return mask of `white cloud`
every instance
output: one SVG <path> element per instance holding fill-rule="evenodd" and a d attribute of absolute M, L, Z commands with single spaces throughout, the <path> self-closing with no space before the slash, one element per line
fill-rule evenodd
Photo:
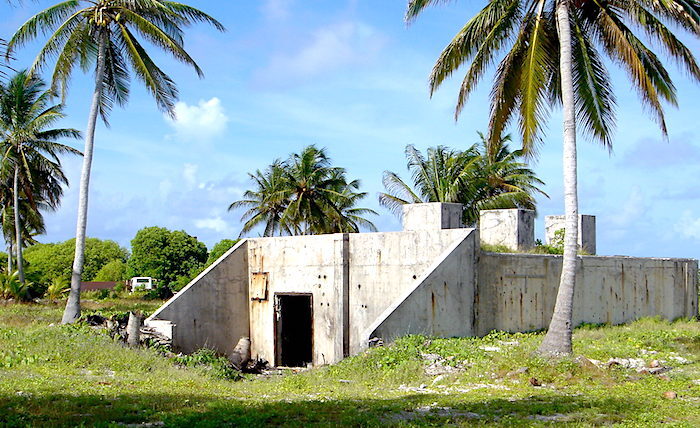
<path fill-rule="evenodd" d="M 290 12 L 290 7 L 294 0 L 266 0 L 262 5 L 261 9 L 265 17 L 270 20 L 284 20 L 289 16 Z"/>
<path fill-rule="evenodd" d="M 175 130 L 177 134 L 181 139 L 190 140 L 209 140 L 215 137 L 221 136 L 225 131 L 229 120 L 219 98 L 214 97 L 209 100 L 200 100 L 197 105 L 189 105 L 184 102 L 177 102 L 175 108 L 175 120 L 166 116 L 166 120 Z"/>
<path fill-rule="evenodd" d="M 690 210 L 685 210 L 683 214 L 679 220 L 674 226 L 674 230 L 681 235 L 684 239 L 693 239 L 700 240 L 700 217 L 695 217 Z"/>
<path fill-rule="evenodd" d="M 611 210 L 608 215 L 610 224 L 620 228 L 629 228 L 633 223 L 637 223 L 644 217 L 644 213 L 648 211 L 649 205 L 648 200 L 638 187 L 636 186 L 632 188 L 627 199 L 619 202 L 617 210 Z"/>
<path fill-rule="evenodd" d="M 195 220 L 194 223 L 195 227 L 202 229 L 207 229 L 212 230 L 221 234 L 229 235 L 233 232 L 233 228 L 229 224 L 228 222 L 223 219 L 219 216 L 216 217 L 200 219 Z"/>
<path fill-rule="evenodd" d="M 259 77 L 267 83 L 277 83 L 295 81 L 311 78 L 349 65 L 366 63 L 376 56 L 384 44 L 384 38 L 373 28 L 365 24 L 357 22 L 345 22 L 320 28 L 312 33 L 310 42 L 297 51 L 292 53 L 283 52 L 273 55 L 267 67 L 261 71 Z"/>
<path fill-rule="evenodd" d="M 195 164 L 185 163 L 183 169 L 183 178 L 189 187 L 194 187 L 196 183 L 197 179 L 197 174 L 199 166 Z"/>

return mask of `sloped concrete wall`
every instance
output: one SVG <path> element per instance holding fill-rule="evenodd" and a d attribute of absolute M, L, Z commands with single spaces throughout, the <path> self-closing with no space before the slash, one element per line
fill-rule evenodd
<path fill-rule="evenodd" d="M 466 336 L 474 335 L 474 312 L 476 261 L 475 253 L 478 249 L 477 233 L 473 230 L 469 230 L 467 235 L 455 242 L 443 252 L 426 271 L 423 276 L 414 281 L 413 286 L 391 304 L 363 334 L 364 345 L 373 337 L 382 338 L 385 342 L 407 334 L 422 334 L 441 337 Z"/>
<path fill-rule="evenodd" d="M 146 325 L 151 325 L 156 328 L 172 327 L 173 346 L 182 352 L 189 353 L 203 347 L 211 348 L 221 353 L 227 354 L 231 352 L 241 337 L 249 335 L 248 292 L 248 243 L 244 240 L 236 245 L 167 302 L 146 321 Z M 166 326 L 158 320 L 169 321 L 173 326 Z"/>
<path fill-rule="evenodd" d="M 431 267 L 444 251 L 474 233 L 472 229 L 446 229 L 440 230 L 361 234 L 349 234 L 349 326 L 350 354 L 356 354 L 366 347 L 366 338 L 363 333 L 387 308 L 415 286 L 418 279 L 424 277 Z"/>
<path fill-rule="evenodd" d="M 260 358 L 276 365 L 275 358 L 274 297 L 276 293 L 307 293 L 312 295 L 313 317 L 313 365 L 331 364 L 340 361 L 343 357 L 343 313 L 343 299 L 344 284 L 347 284 L 344 252 L 346 252 L 347 234 L 334 234 L 330 235 L 286 237 L 250 239 L 248 245 L 251 277 L 254 273 L 266 273 L 268 280 L 268 298 L 264 300 L 250 300 L 251 352 L 253 358 Z"/>
<path fill-rule="evenodd" d="M 689 259 L 673 259 L 583 256 L 578 259 L 573 319 L 576 326 L 582 322 L 619 324 L 648 316 L 660 316 L 669 320 L 697 315 L 697 261 Z M 561 256 L 539 255 L 482 253 L 479 259 L 476 299 L 476 334 L 483 335 L 494 329 L 515 332 L 546 328 L 552 316 L 561 272 Z"/>

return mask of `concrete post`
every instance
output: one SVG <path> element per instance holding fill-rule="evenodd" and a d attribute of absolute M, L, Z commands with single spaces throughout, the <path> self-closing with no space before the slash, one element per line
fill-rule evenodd
<path fill-rule="evenodd" d="M 421 203 L 419 204 L 407 204 L 403 206 L 403 230 L 408 231 L 431 230 L 452 229 L 465 227 L 462 221 L 463 205 L 456 203 Z"/>
<path fill-rule="evenodd" d="M 596 217 L 592 215 L 579 215 L 579 235 L 578 240 L 579 248 L 585 252 L 592 255 L 596 255 Z M 545 216 L 545 244 L 552 245 L 556 232 L 561 229 L 565 229 L 565 216 Z"/>
<path fill-rule="evenodd" d="M 519 209 L 501 209 L 499 210 L 484 210 L 480 211 L 480 215 L 479 230 L 481 243 L 492 245 L 502 245 L 517 251 L 526 251 L 534 246 L 534 224 L 535 212 L 531 210 Z"/>

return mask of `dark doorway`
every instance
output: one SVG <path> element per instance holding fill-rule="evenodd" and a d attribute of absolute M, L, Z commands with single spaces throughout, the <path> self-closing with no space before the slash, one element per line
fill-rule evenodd
<path fill-rule="evenodd" d="M 286 367 L 303 367 L 312 362 L 313 334 L 313 325 L 312 296 L 308 294 L 275 294 L 275 332 L 276 338 L 275 343 L 276 365 Z"/>

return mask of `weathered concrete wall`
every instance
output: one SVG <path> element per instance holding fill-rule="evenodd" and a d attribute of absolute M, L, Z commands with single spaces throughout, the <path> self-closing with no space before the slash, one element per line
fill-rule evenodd
<path fill-rule="evenodd" d="M 455 203 L 422 203 L 418 204 L 407 204 L 402 206 L 402 222 L 404 231 L 434 231 L 444 229 L 452 229 L 464 227 L 462 220 L 464 205 Z"/>
<path fill-rule="evenodd" d="M 596 244 L 596 217 L 591 215 L 579 215 L 579 229 L 578 240 L 579 248 L 591 255 L 595 255 L 597 251 Z M 545 241 L 547 245 L 551 245 L 556 232 L 561 229 L 565 229 L 565 216 L 560 215 L 558 216 L 545 216 Z"/>
<path fill-rule="evenodd" d="M 406 334 L 422 334 L 441 337 L 469 336 L 474 334 L 474 312 L 476 260 L 475 253 L 478 247 L 477 233 L 470 229 L 470 233 L 447 248 L 433 263 L 420 278 L 413 282 L 412 287 L 407 290 L 386 309 L 362 334 L 363 345 L 367 347 L 367 340 L 377 337 L 387 341 Z"/>
<path fill-rule="evenodd" d="M 346 283 L 344 269 L 347 238 L 346 234 L 252 239 L 248 243 L 251 278 L 254 274 L 266 274 L 268 286 L 267 300 L 250 300 L 251 352 L 253 358 L 261 358 L 275 365 L 274 297 L 275 293 L 307 293 L 312 295 L 313 317 L 313 365 L 336 363 L 343 358 L 343 313 L 343 293 Z M 255 286 L 251 279 L 251 287 Z"/>
<path fill-rule="evenodd" d="M 697 261 L 688 259 L 666 259 L 584 256 L 579 258 L 576 278 L 577 282 L 573 317 L 576 325 L 584 322 L 617 324 L 648 316 L 661 316 L 669 320 L 697 315 Z M 476 333 L 483 335 L 494 329 L 515 332 L 547 328 L 552 315 L 561 272 L 561 256 L 482 253 L 478 261 Z"/>
<path fill-rule="evenodd" d="M 444 251 L 473 233 L 473 229 L 448 229 L 443 230 L 358 234 L 349 234 L 349 316 L 350 354 L 356 354 L 366 347 L 366 338 L 363 333 L 387 308 L 415 286 L 417 279 L 423 277 Z"/>
<path fill-rule="evenodd" d="M 520 251 L 528 250 L 534 246 L 534 224 L 535 212 L 531 210 L 517 209 L 503 209 L 499 210 L 484 210 L 480 211 L 479 232 L 481 242 L 485 244 L 496 245 L 503 245 L 513 250 Z"/>
<path fill-rule="evenodd" d="M 166 320 L 172 323 L 172 331 L 173 347 L 187 353 L 206 347 L 214 349 L 221 353 L 230 353 L 241 337 L 249 335 L 248 292 L 248 243 L 244 240 L 236 245 L 167 302 L 146 321 L 146 325 L 152 324 L 156 328 L 162 329 L 168 326 L 157 320 Z"/>

